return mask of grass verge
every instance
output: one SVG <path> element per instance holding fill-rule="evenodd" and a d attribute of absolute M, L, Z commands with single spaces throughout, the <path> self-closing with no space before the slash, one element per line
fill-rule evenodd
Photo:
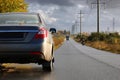
<path fill-rule="evenodd" d="M 64 35 L 56 34 L 54 35 L 53 36 L 54 46 L 54 50 L 58 49 L 62 44 L 63 43 L 65 38 Z"/>
<path fill-rule="evenodd" d="M 109 44 L 103 41 L 97 41 L 93 42 L 87 42 L 86 45 L 100 50 L 108 51 L 114 53 L 120 54 L 120 44 Z"/>

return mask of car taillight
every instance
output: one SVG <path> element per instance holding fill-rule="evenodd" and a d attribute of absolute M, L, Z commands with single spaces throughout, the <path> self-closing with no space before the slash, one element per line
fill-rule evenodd
<path fill-rule="evenodd" d="M 39 32 L 35 35 L 35 39 L 43 39 L 47 37 L 48 35 L 48 31 L 43 27 L 39 29 Z"/>
<path fill-rule="evenodd" d="M 41 52 L 31 52 L 32 55 L 36 55 L 43 54 Z"/>

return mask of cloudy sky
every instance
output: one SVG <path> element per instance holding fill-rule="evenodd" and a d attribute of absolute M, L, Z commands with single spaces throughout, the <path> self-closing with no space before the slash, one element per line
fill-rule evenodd
<path fill-rule="evenodd" d="M 96 27 L 96 9 L 96 4 L 95 6 L 96 0 L 26 0 L 26 1 L 29 5 L 29 12 L 39 12 L 44 18 L 47 24 L 49 24 L 50 27 L 54 27 L 61 30 L 70 30 L 73 24 L 77 21 L 76 30 L 77 28 L 76 32 L 79 32 L 79 14 L 78 14 L 81 9 L 83 14 L 84 13 L 82 16 L 82 31 L 85 32 L 95 32 L 97 30 Z M 113 18 L 115 18 L 115 31 L 120 31 L 120 0 L 100 0 L 100 14 L 100 31 L 113 31 Z M 104 3 L 106 4 L 103 4 Z"/>

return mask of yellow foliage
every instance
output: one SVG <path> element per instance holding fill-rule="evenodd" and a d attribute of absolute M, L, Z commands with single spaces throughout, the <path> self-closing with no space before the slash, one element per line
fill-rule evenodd
<path fill-rule="evenodd" d="M 23 0 L 0 0 L 0 13 L 11 12 L 27 12 L 27 7 L 28 7 L 26 2 Z"/>

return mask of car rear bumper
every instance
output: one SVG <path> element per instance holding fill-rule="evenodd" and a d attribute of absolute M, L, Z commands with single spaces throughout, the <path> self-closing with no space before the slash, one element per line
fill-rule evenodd
<path fill-rule="evenodd" d="M 52 53 L 51 55 L 52 45 L 46 42 L 41 43 L 35 42 L 37 43 L 25 43 L 21 44 L 23 43 L 17 44 L 14 43 L 10 44 L 6 43 L 8 44 L 0 44 L 0 63 L 37 63 L 35 62 L 39 63 L 38 62 L 40 63 L 42 59 L 43 60 L 50 61 L 51 59 Z M 40 54 L 38 53 L 39 51 L 40 53 Z M 36 52 L 34 53 L 32 52 Z M 36 53 L 37 52 L 37 55 Z"/>
<path fill-rule="evenodd" d="M 0 44 L 0 63 L 37 63 L 42 61 L 43 59 L 44 61 L 44 55 L 43 51 L 44 53 L 43 49 L 44 45 L 39 43 L 40 44 L 36 43 L 31 43 L 33 44 L 29 43 L 22 43 L 24 44 L 21 43 L 19 44 Z M 32 54 L 35 52 L 39 52 L 39 54 Z"/>
<path fill-rule="evenodd" d="M 1 52 L 0 55 L 0 63 L 42 63 L 42 62 L 44 59 L 44 57 L 42 53 L 38 54 L 33 54 L 30 52 Z"/>
<path fill-rule="evenodd" d="M 29 43 L 19 43 L 21 44 L 17 43 L 19 44 L 0 44 L 0 55 L 2 51 L 3 52 L 24 52 L 37 51 L 42 51 L 43 44 L 41 43 L 42 44 L 38 43 L 31 43 L 33 44 Z"/>

